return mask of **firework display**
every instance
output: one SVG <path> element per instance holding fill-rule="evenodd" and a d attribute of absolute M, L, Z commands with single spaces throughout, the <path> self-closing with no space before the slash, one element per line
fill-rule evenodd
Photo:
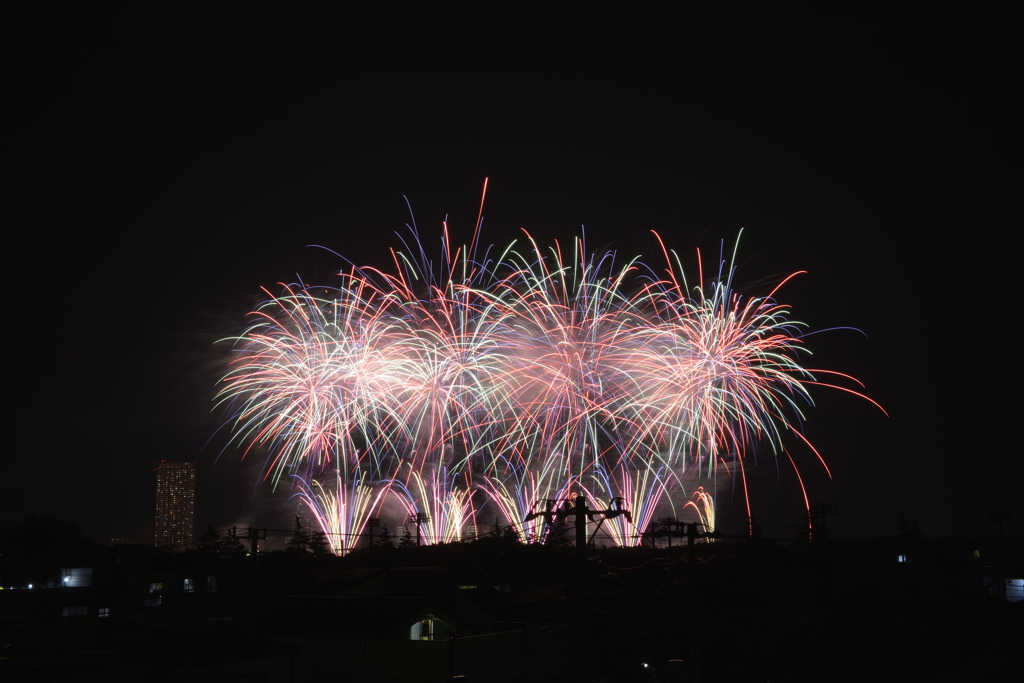
<path fill-rule="evenodd" d="M 452 246 L 445 225 L 440 259 L 430 260 L 415 231 L 404 252 L 392 251 L 393 268 L 348 267 L 331 286 L 284 285 L 251 313 L 249 327 L 231 341 L 236 352 L 216 398 L 229 414 L 233 444 L 269 455 L 265 478 L 276 487 L 286 475 L 339 554 L 352 546 L 371 518 L 390 508 L 397 524 L 415 518 L 425 543 L 456 542 L 486 513 L 488 521 L 497 515 L 524 542 L 543 542 L 551 529 L 545 519 L 529 513 L 580 492 L 599 507 L 632 511 L 604 527 L 616 545 L 635 546 L 656 514 L 693 508 L 707 526 L 714 526 L 714 499 L 696 482 L 736 476 L 746 493 L 745 460 L 759 448 L 781 457 L 790 442 L 810 446 L 799 430 L 818 372 L 799 364 L 802 327 L 775 298 L 778 288 L 763 297 L 745 297 L 733 290 L 734 258 L 720 258 L 707 282 L 700 266 L 694 283 L 688 282 L 678 256 L 662 246 L 658 270 L 635 259 L 619 263 L 615 252 L 588 253 L 584 239 L 543 248 L 527 233 L 524 247 L 481 247 L 478 231 L 468 249 Z"/>

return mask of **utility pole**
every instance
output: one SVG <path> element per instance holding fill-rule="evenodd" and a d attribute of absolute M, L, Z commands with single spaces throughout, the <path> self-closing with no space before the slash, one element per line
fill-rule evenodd
<path fill-rule="evenodd" d="M 373 548 L 373 529 L 380 526 L 381 522 L 380 518 L 372 517 L 368 519 L 369 546 L 367 547 Z"/>
<path fill-rule="evenodd" d="M 820 529 L 817 540 L 822 542 L 828 540 L 828 533 L 827 516 L 830 515 L 838 514 L 838 505 L 834 502 L 819 502 L 811 506 L 808 528 L 809 530 L 809 540 L 813 543 L 814 539 L 812 533 L 813 520 L 816 518 L 820 520 Z"/>
<path fill-rule="evenodd" d="M 588 518 L 593 521 L 593 515 L 587 508 L 585 497 L 582 493 L 576 496 L 574 508 L 576 530 L 576 568 L 577 602 L 576 628 L 574 636 L 574 650 L 577 673 L 583 673 L 586 660 L 586 644 L 590 630 L 587 609 L 588 600 L 586 583 L 586 554 L 587 544 L 586 525 Z"/>
<path fill-rule="evenodd" d="M 677 518 L 666 517 L 661 519 L 644 533 L 652 538 L 652 546 L 656 547 L 656 539 L 663 536 L 668 538 L 668 547 L 672 548 L 672 537 L 686 537 L 688 546 L 687 553 L 691 557 L 693 556 L 696 540 L 701 539 L 707 540 L 724 537 L 723 535 L 711 529 L 702 521 L 689 523 L 681 522 Z M 703 533 L 698 530 L 699 526 L 704 528 Z"/>
<path fill-rule="evenodd" d="M 556 501 L 545 500 L 545 511 L 531 512 L 524 518 L 524 523 L 541 517 L 550 525 L 556 520 L 572 517 L 575 519 L 576 545 L 575 581 L 576 585 L 576 626 L 574 634 L 574 657 L 577 675 L 587 670 L 587 656 L 586 645 L 589 635 L 586 555 L 588 543 L 587 534 L 587 521 L 595 521 L 595 515 L 600 515 L 598 529 L 604 520 L 624 515 L 628 521 L 632 521 L 630 511 L 621 508 L 622 498 L 617 498 L 612 502 L 618 502 L 620 507 L 603 510 L 592 510 L 587 507 L 586 496 L 581 492 L 576 495 L 574 500 L 565 500 L 560 508 L 554 508 Z"/>
<path fill-rule="evenodd" d="M 254 558 L 258 555 L 259 540 L 266 540 L 268 528 L 258 529 L 248 527 L 246 536 L 242 537 L 250 542 L 250 553 Z M 238 538 L 237 531 L 237 527 L 231 527 L 231 538 Z"/>
<path fill-rule="evenodd" d="M 707 537 L 707 533 L 698 535 L 697 530 L 698 523 L 686 523 L 687 552 L 687 557 L 692 560 L 696 553 L 696 539 L 699 537 Z"/>
<path fill-rule="evenodd" d="M 412 514 L 410 519 L 416 524 L 417 533 L 416 544 L 418 548 L 421 544 L 421 524 L 429 523 L 430 519 L 430 514 L 427 512 L 418 512 L 413 514 Z"/>
<path fill-rule="evenodd" d="M 447 669 L 447 679 L 451 681 L 455 681 L 455 647 L 457 636 L 457 632 L 452 632 L 449 637 L 448 646 Z"/>

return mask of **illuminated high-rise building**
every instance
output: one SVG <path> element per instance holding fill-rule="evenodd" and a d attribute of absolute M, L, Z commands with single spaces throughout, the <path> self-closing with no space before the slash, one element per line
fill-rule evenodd
<path fill-rule="evenodd" d="M 156 462 L 157 481 L 156 490 L 156 510 L 154 528 L 154 544 L 160 547 L 191 548 L 194 543 L 195 462 L 163 461 Z"/>

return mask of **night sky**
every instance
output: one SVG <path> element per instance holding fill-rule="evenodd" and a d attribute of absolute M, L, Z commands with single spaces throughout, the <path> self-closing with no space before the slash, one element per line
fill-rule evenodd
<path fill-rule="evenodd" d="M 412 210 L 428 250 L 439 254 L 441 221 L 446 217 L 457 242 L 470 241 L 484 177 L 490 177 L 482 237 L 503 246 L 527 229 L 543 243 L 586 232 L 588 245 L 656 259 L 650 229 L 688 257 L 698 248 L 710 260 L 742 229 L 737 289 L 758 296 L 793 271 L 806 270 L 779 295 L 812 330 L 855 327 L 811 336 L 812 365 L 851 373 L 890 414 L 840 392 L 818 391 L 805 431 L 832 467 L 832 482 L 805 449 L 799 461 L 813 500 L 836 502 L 835 535 L 865 537 L 893 533 L 903 511 L 929 535 L 996 533 L 987 516 L 1001 505 L 1022 529 L 1020 446 L 1009 435 L 1018 426 L 1015 357 L 1018 218 L 1007 207 L 1021 187 L 1019 157 L 1012 148 L 1009 16 L 813 16 L 776 8 L 683 21 L 654 16 L 589 28 L 568 24 L 434 29 L 361 24 L 345 16 L 249 15 L 251 7 L 215 15 L 162 3 L 121 12 L 85 10 L 25 19 L 8 94 L 10 158 L 6 225 L 15 274 L 8 286 L 7 345 L 12 372 L 0 524 L 34 513 L 72 519 L 97 540 L 141 534 L 153 513 L 155 459 L 198 459 L 197 527 L 289 525 L 286 504 L 254 491 L 260 464 L 210 439 L 222 420 L 211 401 L 228 352 L 216 340 L 239 332 L 262 287 L 301 279 L 329 284 L 343 262 L 320 244 L 354 261 L 385 267 Z M 763 453 L 751 479 L 752 502 L 768 536 L 786 537 L 803 506 L 793 472 Z M 744 514 L 739 494 L 717 501 L 726 526 Z"/>

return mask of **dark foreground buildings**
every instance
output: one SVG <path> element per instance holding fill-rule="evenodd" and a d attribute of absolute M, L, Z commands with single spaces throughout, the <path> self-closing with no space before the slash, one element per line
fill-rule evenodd
<path fill-rule="evenodd" d="M 115 545 L 93 558 L 91 584 L 74 586 L 62 579 L 58 563 L 48 579 L 37 561 L 34 589 L 27 569 L 3 568 L 7 588 L 0 592 L 0 680 L 202 681 L 461 681 L 774 681 L 1001 681 L 1015 670 L 1024 628 L 1024 601 L 1018 593 L 1024 565 L 1020 539 L 890 539 L 820 543 L 736 540 L 667 548 L 590 548 L 582 561 L 572 547 L 524 546 L 500 537 L 444 546 L 359 548 L 343 559 L 295 549 L 250 555 L 234 536 L 210 529 L 198 539 L 196 550 L 180 551 Z"/>

